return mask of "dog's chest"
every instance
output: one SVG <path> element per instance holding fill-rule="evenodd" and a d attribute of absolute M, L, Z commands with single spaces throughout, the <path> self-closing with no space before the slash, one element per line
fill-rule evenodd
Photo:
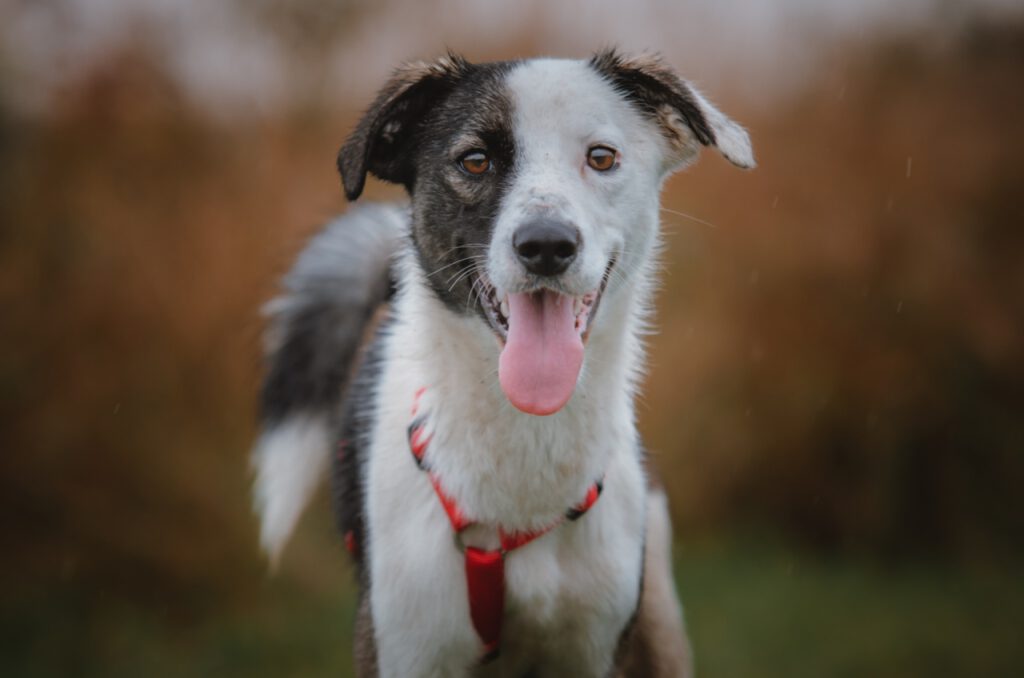
<path fill-rule="evenodd" d="M 478 675 L 515 675 L 534 667 L 555 668 L 558 675 L 604 675 L 620 636 L 634 612 L 639 599 L 642 562 L 644 516 L 641 474 L 614 455 L 600 499 L 579 520 L 563 522 L 531 543 L 507 553 L 504 560 L 504 603 L 500 662 L 480 671 Z M 374 616 L 380 643 L 403 653 L 410 647 L 426 648 L 419 660 L 446 670 L 449 665 L 471 666 L 481 654 L 482 643 L 471 622 L 465 563 L 453 539 L 453 528 L 424 472 L 418 471 L 399 484 L 378 482 L 370 497 Z M 488 524 L 481 524 L 467 533 L 466 542 L 492 549 L 497 530 Z"/>
<path fill-rule="evenodd" d="M 410 644 L 436 654 L 436 663 L 464 662 L 480 655 L 480 642 L 469 620 L 465 565 L 453 541 L 453 528 L 429 479 L 432 472 L 469 518 L 480 526 L 469 540 L 491 537 L 491 542 L 478 545 L 492 549 L 497 524 L 507 529 L 537 529 L 551 523 L 580 501 L 594 482 L 603 479 L 605 491 L 581 519 L 563 524 L 505 557 L 505 598 L 501 666 L 528 668 L 537 657 L 572 659 L 579 666 L 605 667 L 621 632 L 635 609 L 639 593 L 644 521 L 644 482 L 628 407 L 617 417 L 613 407 L 603 417 L 567 416 L 543 420 L 518 415 L 489 392 L 456 387 L 457 365 L 446 372 L 426 367 L 413 351 L 395 350 L 402 337 L 395 337 L 377 398 L 378 416 L 372 440 L 367 478 L 374 618 L 381 649 L 394 646 L 401 655 Z M 408 424 L 422 417 L 428 442 L 424 470 L 419 468 L 409 448 Z"/>

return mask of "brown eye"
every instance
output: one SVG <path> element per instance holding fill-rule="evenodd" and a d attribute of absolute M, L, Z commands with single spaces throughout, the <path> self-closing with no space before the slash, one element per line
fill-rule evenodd
<path fill-rule="evenodd" d="M 462 169 L 468 173 L 474 175 L 481 175 L 487 172 L 490 168 L 490 161 L 487 155 L 482 151 L 472 151 L 462 156 L 459 162 Z"/>
<path fill-rule="evenodd" d="M 595 146 L 588 151 L 587 160 L 589 166 L 593 169 L 600 172 L 605 172 L 612 169 L 616 166 L 616 153 L 613 149 L 603 146 Z"/>

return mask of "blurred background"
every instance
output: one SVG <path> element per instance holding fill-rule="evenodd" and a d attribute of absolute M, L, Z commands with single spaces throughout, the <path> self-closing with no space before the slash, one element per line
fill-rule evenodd
<path fill-rule="evenodd" d="M 666 271 L 640 417 L 644 434 L 671 495 L 677 540 L 677 572 L 701 676 L 1024 676 L 1024 206 L 1024 7 L 1012 0 L 808 0 L 691 2 L 379 0 L 8 0 L 0 5 L 0 673 L 6 676 L 349 676 L 353 590 L 347 558 L 333 529 L 326 490 L 319 496 L 274 577 L 258 552 L 247 461 L 261 369 L 258 310 L 307 238 L 345 205 L 334 168 L 335 152 L 377 87 L 398 62 L 454 49 L 477 61 L 547 54 L 580 58 L 605 45 L 657 50 L 751 131 L 760 166 L 740 173 L 713 153 L 666 185 Z M 370 198 L 398 198 L 395 190 L 375 183 Z"/>

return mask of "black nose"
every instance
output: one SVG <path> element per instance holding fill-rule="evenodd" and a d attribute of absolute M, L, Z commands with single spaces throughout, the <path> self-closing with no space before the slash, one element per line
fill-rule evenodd
<path fill-rule="evenodd" d="M 579 243 L 579 232 L 575 227 L 552 219 L 541 218 L 526 223 L 519 227 L 513 237 L 513 245 L 518 257 L 528 271 L 536 275 L 549 276 L 558 275 L 565 271 L 576 257 Z"/>

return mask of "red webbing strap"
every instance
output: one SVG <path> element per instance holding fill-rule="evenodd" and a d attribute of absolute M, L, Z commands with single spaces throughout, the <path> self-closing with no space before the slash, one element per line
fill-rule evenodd
<path fill-rule="evenodd" d="M 499 550 L 487 551 L 473 547 L 466 547 L 464 555 L 467 587 L 471 621 L 484 646 L 484 652 L 481 658 L 482 663 L 489 662 L 498 657 L 503 619 L 505 588 L 504 565 L 504 554 Z"/>
<path fill-rule="evenodd" d="M 434 488 L 436 494 L 453 528 L 457 533 L 461 532 L 472 524 L 465 516 L 453 498 L 447 495 L 442 488 L 438 479 L 434 474 L 428 472 L 429 477 Z"/>

